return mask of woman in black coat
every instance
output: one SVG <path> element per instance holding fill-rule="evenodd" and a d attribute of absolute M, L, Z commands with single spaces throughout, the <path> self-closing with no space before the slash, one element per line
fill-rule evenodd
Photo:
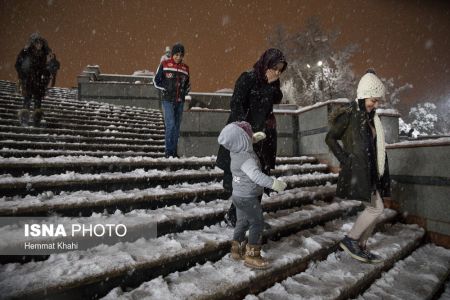
<path fill-rule="evenodd" d="M 275 168 L 275 162 L 277 147 L 276 119 L 273 113 L 273 105 L 281 102 L 283 95 L 280 89 L 280 83 L 279 78 L 282 72 L 286 69 L 287 65 L 285 57 L 281 51 L 277 49 L 271 48 L 266 50 L 255 64 L 252 69 L 241 74 L 236 83 L 230 105 L 231 111 L 227 124 L 237 121 L 246 121 L 251 124 L 253 132 L 258 132 L 263 131 L 267 135 L 265 139 L 253 145 L 254 149 L 260 160 L 263 172 L 269 175 L 271 169 Z M 232 186 L 232 177 L 230 169 L 230 152 L 220 145 L 216 165 L 224 171 L 223 187 L 231 196 Z M 227 215 L 228 220 L 234 227 L 236 220 L 235 209 L 232 204 Z"/>
<path fill-rule="evenodd" d="M 354 258 L 364 262 L 380 262 L 380 257 L 366 250 L 366 242 L 373 232 L 378 216 L 382 213 L 384 208 L 382 198 L 390 196 L 389 173 L 384 141 L 384 131 L 380 119 L 376 113 L 376 108 L 386 92 L 383 84 L 373 71 L 369 71 L 361 79 L 358 85 L 357 99 L 347 107 L 338 112 L 326 137 L 326 142 L 329 147 L 341 164 L 341 169 L 338 180 L 336 195 L 341 198 L 359 200 L 366 204 L 366 208 L 358 217 L 353 227 L 347 236 L 341 241 L 340 246 Z M 343 146 L 339 145 L 338 140 L 342 141 Z"/>

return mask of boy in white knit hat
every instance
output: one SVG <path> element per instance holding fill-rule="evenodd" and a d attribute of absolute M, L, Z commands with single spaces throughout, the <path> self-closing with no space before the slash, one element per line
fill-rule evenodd
<path fill-rule="evenodd" d="M 357 90 L 357 99 L 347 107 L 339 112 L 331 123 L 331 127 L 326 137 L 326 142 L 329 147 L 341 164 L 341 169 L 338 180 L 336 195 L 341 198 L 359 200 L 365 202 L 366 208 L 358 217 L 349 233 L 340 243 L 340 247 L 354 258 L 363 262 L 380 262 L 382 258 L 366 249 L 366 244 L 376 225 L 378 216 L 382 214 L 384 208 L 382 197 L 390 196 L 390 183 L 387 157 L 385 151 L 385 141 L 383 128 L 379 117 L 376 113 L 376 109 L 385 96 L 385 87 L 373 70 L 368 70 L 359 82 Z M 342 140 L 342 147 L 337 141 Z"/>

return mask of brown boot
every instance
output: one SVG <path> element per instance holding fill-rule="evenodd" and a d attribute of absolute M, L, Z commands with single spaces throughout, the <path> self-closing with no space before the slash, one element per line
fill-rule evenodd
<path fill-rule="evenodd" d="M 235 260 L 243 260 L 245 255 L 245 247 L 247 243 L 246 241 L 241 242 L 234 240 L 232 241 L 231 252 L 231 257 Z"/>
<path fill-rule="evenodd" d="M 270 267 L 270 263 L 265 259 L 261 256 L 261 245 L 253 245 L 247 244 L 246 247 L 245 260 L 244 264 L 248 267 L 256 269 L 266 269 Z"/>

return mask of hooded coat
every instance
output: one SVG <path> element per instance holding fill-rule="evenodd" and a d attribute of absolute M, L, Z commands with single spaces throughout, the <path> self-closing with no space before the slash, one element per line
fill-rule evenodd
<path fill-rule="evenodd" d="M 327 135 L 325 140 L 330 149 L 341 164 L 341 169 L 338 179 L 336 195 L 341 198 L 348 199 L 352 199 L 370 202 L 371 198 L 371 193 L 377 189 L 382 197 L 390 196 L 390 182 L 387 155 L 385 158 L 383 175 L 378 173 L 377 150 L 377 143 L 368 124 L 372 122 L 376 112 L 367 113 L 364 107 L 364 99 L 356 101 L 353 101 L 349 106 L 339 110 L 335 117 L 331 122 L 331 127 Z M 343 147 L 338 143 L 338 139 L 342 141 Z"/>
<path fill-rule="evenodd" d="M 279 62 L 284 64 L 283 72 L 287 65 L 286 61 L 280 50 L 276 49 L 268 49 L 255 64 L 252 70 L 242 73 L 236 82 L 232 98 L 230 104 L 231 113 L 228 119 L 227 124 L 237 121 L 246 121 L 252 125 L 253 132 L 264 131 L 266 134 L 266 139 L 254 145 L 254 149 L 262 164 L 262 168 L 266 171 L 275 167 L 275 161 L 277 149 L 277 143 L 276 120 L 273 111 L 273 105 L 281 102 L 283 95 L 280 89 L 280 80 L 269 83 L 265 77 L 265 73 L 267 69 L 275 67 Z M 220 146 L 216 163 L 217 166 L 226 172 L 230 172 L 230 156 L 229 151 L 222 146 Z"/>
<path fill-rule="evenodd" d="M 20 51 L 16 60 L 15 67 L 22 85 L 22 89 L 24 93 L 28 97 L 32 95 L 40 99 L 45 96 L 45 89 L 49 81 L 50 74 L 47 68 L 47 56 L 50 50 L 47 41 L 38 34 L 35 33 L 31 35 L 26 47 Z M 42 48 L 38 51 L 33 45 L 39 40 L 42 44 Z"/>
<path fill-rule="evenodd" d="M 262 195 L 263 191 L 263 187 L 271 188 L 274 180 L 261 171 L 261 165 L 258 158 L 253 149 L 252 142 L 251 133 L 246 132 L 243 128 L 238 126 L 237 123 L 231 123 L 224 127 L 219 136 L 218 139 L 219 144 L 229 151 L 231 160 L 230 168 L 232 173 L 233 179 L 232 185 L 233 189 L 233 195 L 240 197 L 258 197 Z"/>

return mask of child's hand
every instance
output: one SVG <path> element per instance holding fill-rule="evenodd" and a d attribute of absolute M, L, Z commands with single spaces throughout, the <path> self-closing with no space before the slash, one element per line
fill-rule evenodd
<path fill-rule="evenodd" d="M 265 139 L 266 138 L 266 134 L 265 133 L 260 131 L 261 132 L 257 132 L 253 134 L 253 139 L 252 137 L 253 143 L 258 143 L 260 141 Z"/>
<path fill-rule="evenodd" d="M 286 189 L 287 185 L 286 183 L 280 180 L 276 179 L 275 179 L 272 186 L 272 189 L 278 192 L 284 191 Z"/>

